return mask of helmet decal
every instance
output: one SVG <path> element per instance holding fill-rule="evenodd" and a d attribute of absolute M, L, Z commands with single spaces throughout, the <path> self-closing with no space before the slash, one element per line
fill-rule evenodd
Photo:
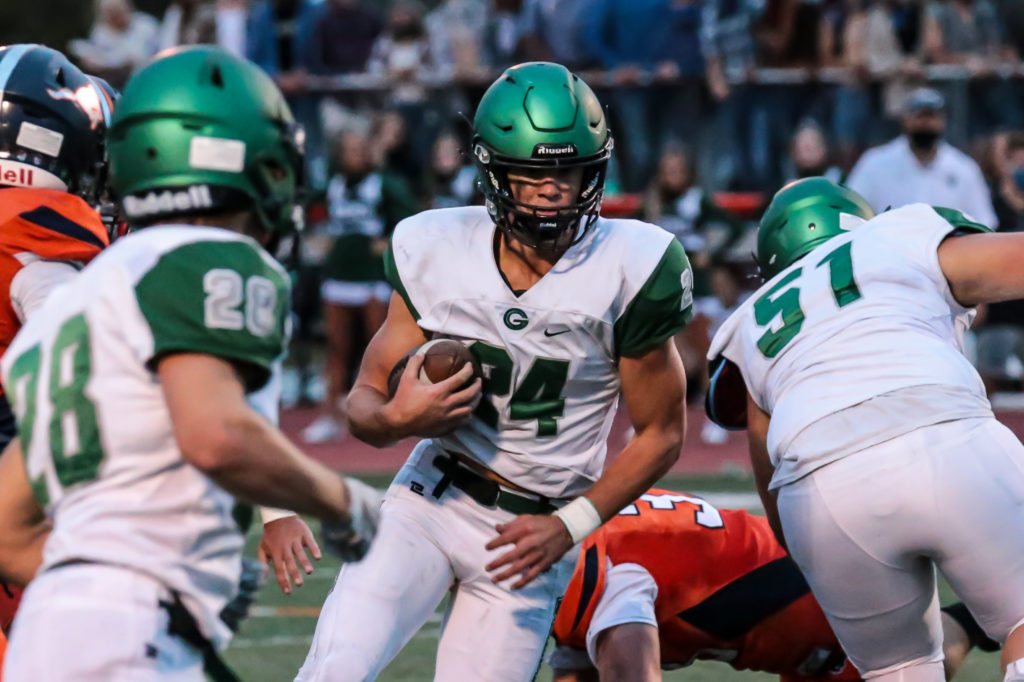
<path fill-rule="evenodd" d="M 47 88 L 47 95 L 56 100 L 67 100 L 76 105 L 90 120 L 92 129 L 105 125 L 106 119 L 103 106 L 95 86 L 91 84 L 81 86 L 75 90 L 66 87 L 56 90 Z"/>

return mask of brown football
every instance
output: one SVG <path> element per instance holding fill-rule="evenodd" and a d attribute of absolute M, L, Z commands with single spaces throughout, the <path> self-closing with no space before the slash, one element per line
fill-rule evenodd
<path fill-rule="evenodd" d="M 438 383 L 457 373 L 469 362 L 475 370 L 470 381 L 483 375 L 480 364 L 464 343 L 449 339 L 437 339 L 428 342 L 411 352 L 397 363 L 389 375 L 388 382 L 389 398 L 394 396 L 409 357 L 420 354 L 424 359 L 419 378 L 423 383 Z"/>

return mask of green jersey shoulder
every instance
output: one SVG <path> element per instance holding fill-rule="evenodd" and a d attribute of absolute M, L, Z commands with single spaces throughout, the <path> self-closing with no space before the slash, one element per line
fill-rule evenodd
<path fill-rule="evenodd" d="M 209 354 L 230 361 L 239 369 L 249 391 L 265 385 L 275 360 L 284 353 L 288 335 L 288 314 L 290 303 L 290 281 L 284 269 L 252 239 L 220 229 L 188 227 L 160 227 L 146 229 L 126 240 L 121 249 L 112 249 L 108 257 L 121 261 L 128 268 L 139 308 L 152 334 L 153 348 L 148 364 L 151 368 L 158 359 L 168 354 L 184 352 Z"/>

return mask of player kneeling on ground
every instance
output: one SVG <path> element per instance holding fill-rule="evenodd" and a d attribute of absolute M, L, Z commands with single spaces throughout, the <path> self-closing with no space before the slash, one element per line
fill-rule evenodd
<path fill-rule="evenodd" d="M 298 453 L 278 431 L 248 405 L 245 397 L 270 382 L 275 360 L 285 352 L 289 291 L 288 276 L 263 248 L 293 228 L 301 154 L 295 124 L 281 94 L 262 70 L 217 48 L 179 49 L 147 66 L 130 81 L 110 131 L 111 182 L 136 233 L 120 240 L 84 269 L 74 282 L 55 292 L 23 328 L 2 360 L 3 379 L 19 422 L 19 435 L 0 462 L 0 577 L 22 584 L 32 580 L 13 628 L 5 671 L 6 682 L 147 679 L 202 680 L 204 667 L 221 677 L 226 673 L 214 650 L 227 644 L 231 631 L 218 615 L 238 588 L 244 539 L 233 518 L 234 498 L 309 513 L 341 525 L 348 520 L 345 480 Z"/>
<path fill-rule="evenodd" d="M 559 64 L 533 63 L 510 68 L 484 94 L 475 117 L 474 155 L 488 206 L 427 211 L 398 224 L 385 263 L 394 293 L 385 325 L 372 340 L 347 405 L 351 431 L 358 438 L 379 446 L 410 436 L 423 437 L 387 491 L 375 544 L 362 563 L 344 566 L 320 616 L 312 646 L 298 679 L 307 682 L 372 681 L 451 592 L 433 678 L 439 682 L 526 682 L 538 669 L 556 606 L 574 565 L 573 546 L 654 483 L 677 459 L 683 435 L 685 379 L 672 339 L 690 315 L 692 274 L 681 246 L 664 230 L 642 222 L 598 218 L 611 142 L 600 103 L 586 84 Z M 482 387 L 470 363 L 439 383 L 424 382 L 419 375 L 434 351 L 411 357 L 391 399 L 386 384 L 393 366 L 431 336 L 464 343 L 482 366 Z M 637 434 L 605 472 L 606 439 L 621 392 Z"/>
<path fill-rule="evenodd" d="M 797 566 L 775 539 L 766 519 L 738 510 L 719 510 L 699 497 L 652 488 L 588 538 L 582 545 L 581 555 L 554 625 L 557 647 L 548 661 L 554 669 L 554 682 L 658 682 L 663 669 L 681 668 L 699 660 L 720 660 L 739 670 L 753 670 L 779 674 L 784 682 L 835 682 L 860 680 L 860 675 L 848 661 Z M 948 679 L 975 644 L 992 651 L 999 646 L 985 637 L 962 604 L 955 604 L 942 615 Z"/>
<path fill-rule="evenodd" d="M 712 405 L 746 402 L 746 421 L 755 476 L 770 521 L 806 578 L 848 656 L 865 678 L 901 682 L 942 681 L 942 632 L 935 576 L 938 567 L 989 637 L 1003 644 L 1006 681 L 1024 681 L 1024 448 L 1014 434 L 995 419 L 981 379 L 962 352 L 961 334 L 972 305 L 1024 297 L 1024 234 L 995 234 L 957 212 L 916 203 L 875 216 L 861 196 L 822 177 L 795 182 L 776 193 L 758 228 L 758 257 L 766 283 L 723 324 L 713 341 L 708 358 L 723 357 L 738 367 L 737 400 L 711 401 Z"/>

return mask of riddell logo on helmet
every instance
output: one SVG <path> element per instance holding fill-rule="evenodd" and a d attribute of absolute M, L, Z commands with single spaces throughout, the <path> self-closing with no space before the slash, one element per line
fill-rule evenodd
<path fill-rule="evenodd" d="M 535 146 L 534 151 L 534 157 L 561 156 L 576 156 L 578 153 L 576 146 L 572 143 L 556 144 L 542 143 Z"/>
<path fill-rule="evenodd" d="M 195 185 L 178 190 L 170 189 L 160 192 L 154 191 L 141 197 L 131 196 L 126 197 L 124 201 L 124 210 L 129 218 L 136 218 L 164 214 L 189 212 L 201 209 L 213 208 L 214 204 L 209 185 Z"/>
<path fill-rule="evenodd" d="M 26 166 L 12 167 L 6 166 L 0 161 L 0 183 L 7 185 L 11 185 L 27 187 L 34 187 L 34 180 L 35 170 Z"/>
<path fill-rule="evenodd" d="M 50 189 L 61 191 L 67 191 L 67 184 L 57 176 L 50 172 L 21 162 L 0 159 L 0 186 L 7 186 Z"/>

